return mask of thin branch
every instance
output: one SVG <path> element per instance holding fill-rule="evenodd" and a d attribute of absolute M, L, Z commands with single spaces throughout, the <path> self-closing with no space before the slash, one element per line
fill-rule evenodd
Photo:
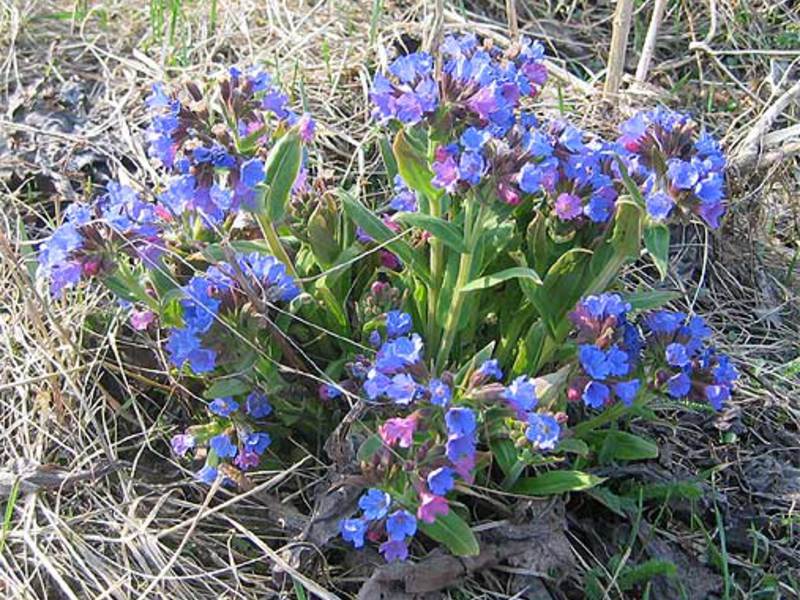
<path fill-rule="evenodd" d="M 622 81 L 628 37 L 633 13 L 633 0 L 617 0 L 617 4 L 613 22 L 613 30 L 610 51 L 608 60 L 604 93 L 607 99 L 614 97 L 618 92 Z"/>
<path fill-rule="evenodd" d="M 659 29 L 668 0 L 655 0 L 653 11 L 637 68 L 635 76 L 636 81 L 643 82 L 646 80 L 650 65 L 656 45 Z"/>
<path fill-rule="evenodd" d="M 515 0 L 506 0 L 506 11 L 509 30 L 509 33 L 512 43 L 516 43 L 519 39 L 519 27 Z"/>

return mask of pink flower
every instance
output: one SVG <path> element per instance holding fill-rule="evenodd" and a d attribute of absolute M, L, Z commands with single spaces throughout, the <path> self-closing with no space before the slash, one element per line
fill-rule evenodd
<path fill-rule="evenodd" d="M 304 113 L 298 123 L 299 134 L 303 142 L 309 143 L 313 140 L 316 128 L 315 122 L 308 113 Z"/>
<path fill-rule="evenodd" d="M 255 452 L 244 450 L 235 458 L 234 462 L 240 469 L 245 470 L 258 466 L 260 459 L 259 455 Z"/>
<path fill-rule="evenodd" d="M 472 483 L 473 479 L 472 471 L 475 467 L 475 459 L 474 455 L 464 455 L 452 463 L 455 470 L 462 479 L 468 483 Z"/>
<path fill-rule="evenodd" d="M 428 492 L 421 492 L 422 501 L 417 511 L 417 517 L 421 520 L 427 523 L 433 523 L 438 515 L 446 515 L 449 511 L 449 505 L 444 497 L 434 495 Z"/>
<path fill-rule="evenodd" d="M 133 328 L 138 331 L 143 331 L 154 321 L 156 316 L 154 312 L 150 310 L 134 310 L 131 314 L 130 319 L 130 323 Z"/>
<path fill-rule="evenodd" d="M 381 264 L 385 267 L 392 270 L 399 271 L 402 267 L 402 263 L 398 257 L 394 254 L 389 251 L 385 250 L 381 250 L 379 254 L 380 258 Z"/>
<path fill-rule="evenodd" d="M 397 444 L 402 448 L 409 448 L 413 440 L 413 435 L 416 429 L 419 417 L 417 413 L 413 413 L 409 416 L 404 418 L 393 418 L 389 419 L 379 427 L 379 433 L 383 441 L 389 446 L 393 446 Z"/>

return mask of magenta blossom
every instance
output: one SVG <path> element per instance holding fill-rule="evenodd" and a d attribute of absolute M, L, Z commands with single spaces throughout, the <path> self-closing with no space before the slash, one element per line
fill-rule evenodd
<path fill-rule="evenodd" d="M 154 322 L 156 316 L 154 312 L 150 310 L 134 310 L 131 314 L 130 319 L 130 323 L 133 328 L 138 331 L 146 330 L 150 324 Z"/>
<path fill-rule="evenodd" d="M 413 435 L 416 430 L 419 418 L 419 414 L 415 412 L 404 418 L 394 418 L 388 419 L 385 423 L 380 426 L 379 431 L 380 436 L 384 443 L 390 446 L 398 445 L 402 448 L 409 448 L 413 440 Z"/>
<path fill-rule="evenodd" d="M 449 505 L 444 497 L 434 495 L 428 492 L 422 492 L 420 495 L 422 500 L 417 512 L 417 517 L 421 520 L 427 523 L 433 523 L 438 515 L 446 515 L 449 511 Z"/>

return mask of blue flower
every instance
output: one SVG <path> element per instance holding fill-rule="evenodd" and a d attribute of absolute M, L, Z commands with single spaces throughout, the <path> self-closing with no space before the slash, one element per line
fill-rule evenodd
<path fill-rule="evenodd" d="M 233 458 L 237 453 L 237 448 L 231 441 L 227 434 L 222 433 L 212 437 L 209 441 L 209 446 L 216 454 L 219 458 Z"/>
<path fill-rule="evenodd" d="M 529 377 L 523 375 L 516 378 L 505 389 L 502 394 L 503 398 L 515 409 L 519 412 L 526 412 L 531 410 L 537 403 L 535 387 Z"/>
<path fill-rule="evenodd" d="M 408 548 L 405 541 L 394 540 L 390 540 L 383 543 L 379 546 L 379 550 L 387 562 L 400 561 L 406 560 L 408 557 Z"/>
<path fill-rule="evenodd" d="M 648 213 L 652 218 L 658 221 L 661 221 L 667 218 L 671 212 L 675 204 L 675 202 L 670 195 L 662 191 L 657 191 L 648 195 L 645 200 Z"/>
<path fill-rule="evenodd" d="M 391 502 L 391 498 L 388 493 L 375 488 L 371 488 L 359 499 L 358 504 L 359 508 L 363 511 L 365 518 L 369 520 L 377 520 L 383 518 L 387 513 Z"/>
<path fill-rule="evenodd" d="M 480 375 L 498 380 L 502 379 L 503 373 L 499 366 L 499 363 L 497 359 L 491 359 L 484 361 L 477 371 Z"/>
<path fill-rule="evenodd" d="M 614 384 L 614 391 L 618 398 L 627 406 L 631 406 L 638 392 L 640 385 L 639 379 L 633 379 L 629 381 L 621 381 Z"/>
<path fill-rule="evenodd" d="M 219 416 L 226 417 L 230 416 L 231 414 L 239 409 L 239 405 L 232 397 L 228 396 L 227 397 L 217 398 L 212 401 L 208 406 L 209 410 L 213 413 Z"/>
<path fill-rule="evenodd" d="M 369 399 L 374 401 L 379 397 L 384 394 L 391 383 L 391 379 L 387 376 L 375 369 L 371 369 L 368 373 L 367 378 L 363 387 Z"/>
<path fill-rule="evenodd" d="M 609 373 L 612 376 L 618 377 L 627 375 L 630 369 L 628 354 L 620 349 L 616 344 L 606 351 L 606 361 Z"/>
<path fill-rule="evenodd" d="M 683 367 L 690 363 L 690 359 L 685 345 L 675 342 L 677 343 L 672 343 L 667 346 L 665 353 L 668 364 L 674 367 Z"/>
<path fill-rule="evenodd" d="M 397 310 L 393 310 L 386 313 L 386 323 L 387 333 L 389 337 L 393 338 L 404 335 L 410 331 L 412 327 L 412 320 L 410 314 Z"/>
<path fill-rule="evenodd" d="M 208 485 L 210 485 L 214 483 L 218 475 L 218 470 L 214 467 L 206 465 L 198 471 L 195 475 L 198 480 Z"/>
<path fill-rule="evenodd" d="M 696 185 L 699 179 L 698 171 L 692 163 L 678 159 L 674 159 L 669 162 L 668 169 L 668 175 L 673 186 L 681 190 L 690 190 Z"/>
<path fill-rule="evenodd" d="M 610 390 L 608 386 L 604 384 L 595 381 L 591 381 L 585 387 L 582 396 L 585 404 L 592 408 L 601 408 L 610 399 Z"/>
<path fill-rule="evenodd" d="M 474 151 L 480 151 L 491 137 L 485 130 L 481 130 L 474 127 L 468 127 L 462 134 L 460 138 L 460 142 L 464 149 Z"/>
<path fill-rule="evenodd" d="M 443 496 L 453 489 L 454 485 L 454 478 L 455 472 L 449 467 L 440 467 L 430 472 L 427 478 L 428 487 L 433 494 L 439 496 Z"/>
<path fill-rule="evenodd" d="M 480 181 L 486 167 L 486 163 L 482 155 L 477 152 L 468 151 L 461 154 L 459 161 L 459 176 L 461 180 L 471 185 L 477 185 Z"/>
<path fill-rule="evenodd" d="M 248 396 L 246 401 L 245 410 L 253 419 L 263 419 L 271 414 L 272 408 L 268 400 L 267 396 L 262 393 L 257 391 L 253 391 Z"/>
<path fill-rule="evenodd" d="M 249 188 L 254 188 L 259 184 L 264 181 L 266 175 L 263 162 L 258 159 L 254 158 L 242 163 L 240 170 L 240 179 L 243 184 Z"/>
<path fill-rule="evenodd" d="M 430 381 L 428 385 L 428 390 L 430 394 L 430 402 L 435 405 L 443 407 L 448 405 L 452 397 L 452 389 L 440 379 L 435 378 Z"/>
<path fill-rule="evenodd" d="M 471 409 L 462 407 L 454 407 L 449 409 L 445 415 L 445 420 L 449 434 L 458 436 L 469 435 L 475 432 L 477 424 L 475 413 Z"/>
<path fill-rule="evenodd" d="M 539 450 L 546 451 L 554 449 L 558 441 L 561 432 L 561 428 L 558 422 L 553 416 L 548 414 L 530 413 L 528 416 L 528 426 L 526 430 L 526 436 Z"/>
<path fill-rule="evenodd" d="M 682 398 L 688 395 L 691 389 L 691 380 L 687 374 L 683 372 L 677 373 L 679 374 L 674 375 L 667 380 L 667 390 L 669 395 L 674 398 Z"/>
<path fill-rule="evenodd" d="M 405 510 L 400 509 L 389 515 L 386 521 L 386 530 L 390 540 L 401 541 L 407 537 L 411 537 L 416 533 L 417 527 L 417 522 L 415 517 Z"/>
<path fill-rule="evenodd" d="M 355 548 L 362 548 L 364 545 L 364 537 L 367 530 L 367 522 L 363 519 L 344 519 L 339 521 L 339 527 L 342 538 L 346 541 L 352 543 Z"/>
<path fill-rule="evenodd" d="M 397 404 L 406 405 L 412 402 L 420 387 L 411 376 L 405 373 L 401 373 L 393 376 L 385 391 L 386 396 L 392 400 Z"/>
<path fill-rule="evenodd" d="M 263 454 L 263 453 L 271 443 L 271 438 L 269 434 L 264 432 L 258 432 L 256 433 L 251 433 L 244 436 L 243 443 L 244 449 L 255 453 L 259 455 Z"/>
<path fill-rule="evenodd" d="M 449 460 L 455 463 L 463 458 L 470 458 L 474 457 L 476 446 L 474 435 L 470 434 L 464 435 L 451 434 L 448 438 L 445 448 L 446 454 Z"/>
<path fill-rule="evenodd" d="M 652 313 L 647 316 L 646 321 L 647 326 L 656 334 L 671 335 L 675 333 L 681 326 L 684 320 L 684 314 L 677 312 L 661 310 Z"/>
<path fill-rule="evenodd" d="M 580 346 L 578 356 L 581 364 L 584 370 L 592 379 L 603 380 L 610 374 L 610 367 L 607 361 L 606 353 L 595 346 L 590 344 L 585 344 Z"/>
<path fill-rule="evenodd" d="M 377 354 L 375 362 L 375 367 L 380 371 L 387 374 L 392 373 L 417 363 L 422 358 L 422 341 L 419 335 L 415 333 L 410 337 L 399 337 L 384 344 Z"/>
<path fill-rule="evenodd" d="M 719 411 L 727 400 L 729 399 L 731 394 L 730 387 L 723 385 L 718 385 L 712 384 L 705 387 L 705 397 L 715 410 Z"/>

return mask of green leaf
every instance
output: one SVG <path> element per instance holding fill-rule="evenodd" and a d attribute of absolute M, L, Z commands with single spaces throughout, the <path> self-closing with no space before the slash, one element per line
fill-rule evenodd
<path fill-rule="evenodd" d="M 588 436 L 593 445 L 599 448 L 599 461 L 608 462 L 612 460 L 641 460 L 657 458 L 659 453 L 657 444 L 651 440 L 623 431 L 609 430 L 611 431 L 596 431 Z"/>
<path fill-rule="evenodd" d="M 393 183 L 396 175 L 398 174 L 398 165 L 393 155 L 392 146 L 388 137 L 386 136 L 382 136 L 379 140 L 379 149 L 386 168 L 386 172 L 388 180 Z"/>
<path fill-rule="evenodd" d="M 211 263 L 222 261 L 226 260 L 226 247 L 235 253 L 248 253 L 255 252 L 265 254 L 272 254 L 266 242 L 259 240 L 236 240 L 227 242 L 210 244 L 203 249 L 201 253 L 206 260 Z"/>
<path fill-rule="evenodd" d="M 330 221 L 333 217 L 329 211 L 325 210 L 323 206 L 319 206 L 312 214 L 307 223 L 307 233 L 310 245 L 315 257 L 325 268 L 329 268 L 332 263 L 336 260 L 340 252 L 340 247 L 334 235 L 336 228 L 335 224 Z"/>
<path fill-rule="evenodd" d="M 662 307 L 668 303 L 681 297 L 681 293 L 674 291 L 650 290 L 652 291 L 635 292 L 627 294 L 623 294 L 624 300 L 631 305 L 631 309 L 637 311 L 643 311 L 650 310 Z"/>
<path fill-rule="evenodd" d="M 229 378 L 218 379 L 203 393 L 203 397 L 207 399 L 213 399 L 228 396 L 233 396 L 243 394 L 251 390 L 252 386 L 248 383 L 240 379 L 227 377 Z"/>
<path fill-rule="evenodd" d="M 454 556 L 475 556 L 479 554 L 480 548 L 477 539 L 467 523 L 451 508 L 447 515 L 439 515 L 433 523 L 427 523 L 421 520 L 418 523 L 419 529 L 430 538 L 445 545 Z"/>
<path fill-rule="evenodd" d="M 513 442 L 507 438 L 499 438 L 491 441 L 491 448 L 493 457 L 505 475 L 509 476 L 518 460 L 518 455 L 517 450 Z"/>
<path fill-rule="evenodd" d="M 525 267 L 512 267 L 488 276 L 481 277 L 470 282 L 461 289 L 462 292 L 469 292 L 489 288 L 512 279 L 526 279 L 538 284 L 542 283 L 538 274 L 532 269 Z"/>
<path fill-rule="evenodd" d="M 627 517 L 636 513 L 637 507 L 637 503 L 631 498 L 623 497 L 616 494 L 606 487 L 599 486 L 585 492 L 590 496 L 608 508 L 608 509 L 622 517 Z"/>
<path fill-rule="evenodd" d="M 545 277 L 543 284 L 535 288 L 529 298 L 539 312 L 552 334 L 556 331 L 558 323 L 575 305 L 585 291 L 592 255 L 591 251 L 581 248 L 574 248 L 561 256 L 552 266 Z"/>
<path fill-rule="evenodd" d="M 619 157 L 617 157 L 617 163 L 625 186 L 628 193 L 637 205 L 642 208 L 645 208 L 646 203 L 640 188 L 630 176 L 623 160 Z"/>
<path fill-rule="evenodd" d="M 584 457 L 588 455 L 590 450 L 585 441 L 574 437 L 562 439 L 555 450 L 566 453 L 572 453 Z"/>
<path fill-rule="evenodd" d="M 400 212 L 394 215 L 394 220 L 422 229 L 429 232 L 448 246 L 459 253 L 465 253 L 467 249 L 464 243 L 461 231 L 452 223 L 448 221 L 421 213 Z"/>
<path fill-rule="evenodd" d="M 372 435 L 365 440 L 359 447 L 356 457 L 359 463 L 367 461 L 382 447 L 383 443 L 379 435 Z"/>
<path fill-rule="evenodd" d="M 492 357 L 496 343 L 492 340 L 460 368 L 454 378 L 455 386 L 460 387 L 466 385 L 466 376 L 471 373 L 477 368 Z"/>
<path fill-rule="evenodd" d="M 183 327 L 183 313 L 180 298 L 173 294 L 172 296 L 166 297 L 162 300 L 160 314 L 160 325 L 164 327 Z"/>
<path fill-rule="evenodd" d="M 644 240 L 646 249 L 652 258 L 658 270 L 662 280 L 667 276 L 668 268 L 670 237 L 669 230 L 666 225 L 662 224 L 650 223 L 644 230 Z"/>
<path fill-rule="evenodd" d="M 430 168 L 424 151 L 416 146 L 409 138 L 404 130 L 400 130 L 396 135 L 393 146 L 393 151 L 399 173 L 409 188 L 422 194 L 428 199 L 433 200 L 441 196 L 443 192 L 432 185 L 431 181 L 434 175 Z"/>
<path fill-rule="evenodd" d="M 396 234 L 392 231 L 376 216 L 368 209 L 352 197 L 344 190 L 340 189 L 339 192 L 345 212 L 355 223 L 363 228 L 366 233 L 379 243 L 383 243 L 392 240 L 386 247 L 397 254 L 407 267 L 411 268 L 413 273 L 424 281 L 427 285 L 431 285 L 431 279 L 430 272 L 423 256 L 401 239 L 396 239 Z"/>
<path fill-rule="evenodd" d="M 302 159 L 302 141 L 297 129 L 293 128 L 284 135 L 280 139 L 270 151 L 266 161 L 266 180 L 268 187 L 264 200 L 264 208 L 271 221 L 275 222 L 280 220 L 285 214 L 286 204 L 301 167 Z"/>
<path fill-rule="evenodd" d="M 569 470 L 557 470 L 547 472 L 537 476 L 522 479 L 514 486 L 513 491 L 520 494 L 535 496 L 545 496 L 589 489 L 603 482 L 605 478 L 595 476 L 581 471 Z"/>

